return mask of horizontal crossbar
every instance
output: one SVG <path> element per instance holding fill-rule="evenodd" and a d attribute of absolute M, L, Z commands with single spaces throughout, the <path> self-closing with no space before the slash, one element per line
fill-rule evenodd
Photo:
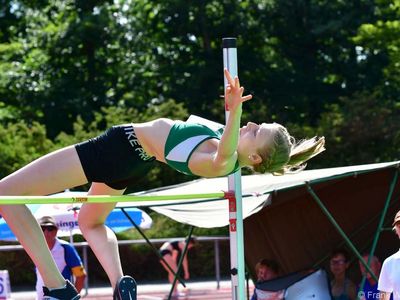
<path fill-rule="evenodd" d="M 82 196 L 0 196 L 0 205 L 30 204 L 51 204 L 74 203 L 104 203 L 127 202 L 137 202 L 141 201 L 145 202 L 158 201 L 175 201 L 184 200 L 201 199 L 220 198 L 224 198 L 224 192 L 220 192 L 218 193 L 195 194 L 177 195 L 160 195 L 156 196 L 146 195 L 126 195 L 114 196 L 104 195 Z"/>

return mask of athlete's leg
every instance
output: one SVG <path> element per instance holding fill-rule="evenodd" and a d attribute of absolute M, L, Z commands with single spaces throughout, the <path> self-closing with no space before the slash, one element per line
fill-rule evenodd
<path fill-rule="evenodd" d="M 176 261 L 173 256 L 174 255 L 168 254 L 162 257 L 164 258 L 164 259 L 166 263 L 170 266 L 172 270 L 176 273 L 177 269 L 177 266 Z M 165 270 L 167 271 L 168 275 L 168 279 L 171 284 L 173 283 L 175 276 L 173 272 L 168 268 L 164 262 L 164 261 L 160 260 L 161 263 Z M 178 284 L 176 283 L 174 287 L 174 293 L 175 295 L 178 291 Z"/>
<path fill-rule="evenodd" d="M 45 285 L 50 288 L 58 288 L 65 284 L 65 280 L 61 275 L 52 257 L 42 233 L 41 229 L 30 211 L 25 205 L 5 205 L 0 207 L 0 212 L 13 232 L 18 238 L 19 241 L 38 269 L 43 279 Z"/>
<path fill-rule="evenodd" d="M 117 239 L 113 231 L 104 225 L 105 220 L 117 203 L 87 203 L 81 206 L 78 219 L 80 228 L 83 234 L 108 276 L 111 284 L 114 289 L 117 282 L 123 275 L 120 259 Z M 119 195 L 123 194 L 124 190 L 115 190 L 102 183 L 93 183 L 89 191 L 89 195 Z"/>
<path fill-rule="evenodd" d="M 46 195 L 62 191 L 69 188 L 86 184 L 87 180 L 81 165 L 78 155 L 74 146 L 69 146 L 46 155 L 34 161 L 6 177 L 0 180 L 0 195 Z"/>
<path fill-rule="evenodd" d="M 0 195 L 45 195 L 65 190 L 64 189 L 85 184 L 87 180 L 80 163 L 79 158 L 74 147 L 67 147 L 38 159 L 28 165 L 8 176 L 0 180 Z M 50 288 L 55 288 L 65 284 L 65 281 L 58 270 L 53 260 L 40 227 L 32 214 L 25 205 L 1 205 L 0 201 L 0 213 L 4 218 L 22 245 L 37 267 L 43 278 L 45 285 Z"/>

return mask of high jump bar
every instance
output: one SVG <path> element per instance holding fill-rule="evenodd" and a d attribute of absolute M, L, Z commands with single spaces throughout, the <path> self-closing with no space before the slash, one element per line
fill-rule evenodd
<path fill-rule="evenodd" d="M 218 192 L 214 193 L 197 194 L 175 195 L 125 195 L 113 196 L 105 195 L 71 196 L 0 196 L 0 205 L 32 204 L 58 204 L 81 203 L 104 203 L 127 202 L 137 202 L 142 201 L 146 202 L 161 201 L 172 201 L 215 198 L 222 199 L 226 197 L 226 193 L 222 192 Z"/>

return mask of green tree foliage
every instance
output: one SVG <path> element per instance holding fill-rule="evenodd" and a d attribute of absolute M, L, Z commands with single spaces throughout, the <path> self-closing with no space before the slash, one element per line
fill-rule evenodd
<path fill-rule="evenodd" d="M 53 137 L 62 130 L 72 131 L 71 125 L 78 114 L 86 121 L 91 121 L 96 111 L 121 103 L 141 110 L 149 103 L 157 104 L 172 99 L 184 103 L 190 112 L 223 121 L 223 104 L 219 97 L 222 92 L 221 36 L 237 36 L 239 43 L 239 69 L 242 80 L 255 95 L 255 100 L 246 109 L 245 118 L 257 121 L 274 120 L 316 125 L 325 103 L 336 103 L 340 97 L 348 96 L 364 87 L 366 77 L 371 78 L 364 70 L 351 38 L 362 24 L 376 21 L 374 2 L 365 0 L 354 2 L 332 1 L 280 1 L 250 0 L 233 2 L 212 0 L 202 1 L 122 1 L 52 1 L 51 3 L 20 1 L 17 11 L 25 30 L 12 38 L 6 48 L 15 55 L 5 59 L 4 68 L 10 69 L 2 85 L 7 92 L 2 95 L 7 104 L 14 105 L 25 120 L 36 119 L 46 124 L 49 135 Z"/>
<path fill-rule="evenodd" d="M 1 147 L 0 164 L 0 176 L 3 177 L 9 174 L 15 170 L 27 164 L 33 160 L 49 152 L 55 145 L 46 137 L 46 131 L 43 125 L 34 122 L 32 125 L 28 125 L 23 121 L 19 122 L 4 126 L 0 125 L 0 143 Z"/>
<path fill-rule="evenodd" d="M 354 1 L 328 0 L 244 0 L 240 1 L 218 0 L 52 0 L 0 0 L 0 176 L 4 176 L 49 151 L 96 136 L 109 126 L 120 123 L 141 122 L 160 117 L 184 119 L 190 114 L 197 114 L 224 123 L 222 92 L 223 87 L 221 37 L 238 37 L 238 59 L 241 82 L 255 97 L 245 105 L 243 121 L 267 122 L 274 121 L 285 124 L 295 137 L 326 135 L 327 151 L 310 162 L 310 168 L 379 162 L 398 159 L 399 137 L 400 41 L 400 0 L 360 0 Z M 159 164 L 135 188 L 135 192 L 191 179 Z M 161 217 L 149 235 L 156 237 L 162 231 L 165 236 L 185 235 L 187 229 Z M 205 233 L 226 234 L 226 228 Z"/>
<path fill-rule="evenodd" d="M 362 64 L 367 72 L 380 75 L 367 82 L 370 90 L 378 89 L 381 98 L 393 101 L 398 103 L 398 97 L 400 85 L 400 73 L 399 69 L 400 53 L 400 1 L 396 0 L 392 1 L 382 0 L 377 0 L 377 5 L 375 10 L 377 18 L 376 22 L 365 23 L 360 27 L 357 35 L 353 38 L 354 42 L 357 46 L 358 54 L 358 59 L 361 66 Z"/>
<path fill-rule="evenodd" d="M 364 21 L 373 21 L 371 1 L 348 2 L 336 1 L 238 1 L 154 1 L 70 1 L 48 3 L 23 1 L 17 7 L 24 30 L 3 46 L 3 69 L 7 69 L 2 82 L 2 99 L 8 105 L 17 107 L 20 119 L 37 120 L 46 124 L 49 135 L 53 137 L 62 130 L 72 131 L 71 125 L 79 113 L 84 121 L 91 121 L 97 110 L 122 103 L 141 110 L 149 103 L 158 104 L 170 99 L 185 103 L 190 112 L 223 121 L 223 104 L 219 97 L 222 91 L 221 37 L 236 36 L 239 42 L 239 64 L 242 81 L 255 95 L 255 101 L 247 108 L 245 118 L 261 121 L 270 120 L 291 121 L 316 124 L 326 102 L 335 102 L 339 96 L 349 95 L 358 87 L 356 54 L 349 38 Z"/>
<path fill-rule="evenodd" d="M 262 97 L 266 100 L 273 116 L 280 120 L 314 125 L 318 122 L 319 116 L 324 110 L 325 104 L 337 102 L 339 97 L 351 94 L 363 86 L 359 82 L 358 73 L 359 69 L 353 44 L 349 38 L 356 32 L 360 25 L 374 19 L 373 12 L 374 5 L 373 1 L 298 1 L 257 1 L 258 11 L 258 20 L 265 35 L 262 43 L 264 45 L 262 54 L 257 56 L 257 67 L 253 67 L 258 73 L 259 86 L 264 86 Z M 260 49 L 257 45 L 253 43 L 253 49 Z M 266 65 L 260 64 L 260 56 Z"/>
<path fill-rule="evenodd" d="M 243 121 L 276 121 L 286 124 L 296 137 L 310 136 L 316 133 L 327 136 L 327 159 L 315 159 L 315 167 L 397 159 L 395 148 L 379 141 L 379 136 L 390 139 L 391 145 L 397 145 L 397 125 L 399 78 L 398 66 L 399 54 L 399 0 L 323 1 L 285 1 L 263 0 L 223 1 L 210 0 L 194 1 L 121 0 L 109 1 L 33 1 L 17 0 L 3 3 L 0 12 L 0 123 L 6 128 L 23 120 L 26 127 L 33 129 L 42 123 L 53 144 L 49 148 L 57 148 L 98 134 L 108 126 L 122 122 L 138 122 L 161 116 L 185 118 L 189 111 L 224 123 L 223 102 L 218 96 L 223 92 L 221 37 L 238 36 L 239 73 L 242 82 L 254 95 L 254 100 L 245 104 Z M 147 179 L 156 186 L 186 179 L 167 168 L 159 167 Z M 351 154 L 356 143 L 377 138 L 368 155 Z M 382 127 L 380 131 L 363 130 L 361 124 L 367 127 L 369 114 Z M 3 170 L 12 170 L 19 163 L 11 161 Z M 351 130 L 351 138 L 346 135 Z"/>
<path fill-rule="evenodd" d="M 337 161 L 341 161 L 341 165 L 347 165 L 368 163 L 383 162 L 398 159 L 398 149 L 400 145 L 399 133 L 400 125 L 400 121 L 398 117 L 400 112 L 400 107 L 390 103 L 386 103 L 375 93 L 358 93 L 349 98 L 342 98 L 340 105 L 335 104 L 331 106 L 330 111 L 324 114 L 321 119 L 320 130 L 326 133 L 326 137 L 329 142 L 330 150 L 323 156 L 327 164 L 331 166 L 337 165 Z"/>
<path fill-rule="evenodd" d="M 134 16 L 124 16 L 122 7 L 125 3 L 110 3 L 106 1 L 53 1 L 45 6 L 19 2 L 19 9 L 26 27 L 24 32 L 13 37 L 10 42 L 3 45 L 2 69 L 8 69 L 1 81 L 2 87 L 0 95 L 5 103 L 17 108 L 19 113 L 18 117 L 28 120 L 39 120 L 47 125 L 49 135 L 54 136 L 63 130 L 71 131 L 71 125 L 79 114 L 86 121 L 92 120 L 94 113 L 105 107 L 122 103 L 142 110 L 154 98 L 145 75 L 151 72 L 151 59 L 144 51 L 146 42 L 136 30 L 142 26 L 130 26 L 126 18 L 135 19 Z"/>
<path fill-rule="evenodd" d="M 398 99 L 399 81 L 399 0 L 321 1 L 285 1 L 265 0 L 221 1 L 213 0 L 191 1 L 174 0 L 170 1 L 146 0 L 36 1 L 16 0 L 1 2 L 0 18 L 0 123 L 6 129 L 22 121 L 27 130 L 36 128 L 42 123 L 47 136 L 54 144 L 26 154 L 24 158 L 4 159 L 2 169 L 6 173 L 46 150 L 68 145 L 99 134 L 107 127 L 122 122 L 139 122 L 162 116 L 184 119 L 190 112 L 224 123 L 223 102 L 219 96 L 223 91 L 221 37 L 232 36 L 238 37 L 238 58 L 241 81 L 254 95 L 254 99 L 245 105 L 243 121 L 275 121 L 286 124 L 296 138 L 318 134 L 327 136 L 327 152 L 309 164 L 318 167 L 396 159 Z M 190 179 L 160 165 L 151 173 L 141 187 L 153 187 Z M 365 150 L 364 143 L 374 141 L 363 155 L 353 154 L 354 149 Z M 374 118 L 376 131 L 365 130 L 370 124 L 368 115 Z M 387 143 L 381 142 L 380 137 L 388 139 Z"/>
<path fill-rule="evenodd" d="M 398 70 L 400 55 L 400 42 L 399 1 L 385 1 L 378 0 L 374 7 L 374 21 L 364 22 L 353 36 L 348 37 L 354 46 L 358 71 L 357 75 L 359 83 L 349 96 L 340 97 L 338 102 L 327 106 L 326 112 L 322 114 L 319 131 L 326 135 L 329 149 L 325 156 L 327 165 L 347 165 L 388 161 L 398 159 L 399 138 L 400 126 L 399 115 L 400 103 L 398 98 L 400 85 L 400 75 Z"/>

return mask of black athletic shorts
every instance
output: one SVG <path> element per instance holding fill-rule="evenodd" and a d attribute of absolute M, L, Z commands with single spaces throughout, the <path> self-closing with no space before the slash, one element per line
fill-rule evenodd
<path fill-rule="evenodd" d="M 136 137 L 133 126 L 130 124 L 113 126 L 101 135 L 81 143 L 75 145 L 81 163 L 86 176 L 89 182 L 99 182 L 107 184 L 111 188 L 120 190 L 124 189 L 133 184 L 139 179 L 146 175 L 152 166 L 151 162 L 155 161 L 155 157 L 148 156 L 144 150 Z"/>
<path fill-rule="evenodd" d="M 172 255 L 172 252 L 171 251 L 167 249 L 162 249 L 164 250 L 160 250 L 160 254 L 162 257 L 166 255 Z"/>

